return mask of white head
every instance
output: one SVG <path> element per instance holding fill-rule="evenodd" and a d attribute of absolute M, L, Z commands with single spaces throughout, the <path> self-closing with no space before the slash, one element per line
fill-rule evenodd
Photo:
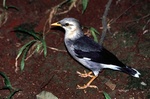
<path fill-rule="evenodd" d="M 83 36 L 83 31 L 82 33 L 81 24 L 80 26 L 79 21 L 73 18 L 64 18 L 64 19 L 58 22 L 51 24 L 53 26 L 61 26 L 65 31 L 65 39 L 72 39 L 73 40 L 82 36 Z"/>

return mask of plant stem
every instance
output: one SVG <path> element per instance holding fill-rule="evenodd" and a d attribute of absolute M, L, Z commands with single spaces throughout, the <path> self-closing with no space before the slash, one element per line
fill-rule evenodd
<path fill-rule="evenodd" d="M 108 11 L 110 8 L 110 6 L 112 2 L 112 0 L 109 0 L 107 4 L 106 5 L 105 11 L 102 17 L 102 28 L 103 26 L 102 34 L 101 38 L 99 43 L 100 43 L 101 46 L 103 42 L 107 32 L 107 19 Z"/>
<path fill-rule="evenodd" d="M 6 5 L 6 0 L 3 0 L 3 6 L 5 9 Z"/>

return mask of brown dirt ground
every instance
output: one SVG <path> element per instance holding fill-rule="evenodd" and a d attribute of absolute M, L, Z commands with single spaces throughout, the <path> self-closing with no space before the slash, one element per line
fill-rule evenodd
<path fill-rule="evenodd" d="M 86 89 L 86 93 L 82 90 L 75 89 L 77 84 L 83 85 L 89 79 L 81 78 L 76 74 L 76 71 L 84 72 L 85 68 L 72 59 L 67 53 L 63 52 L 59 52 L 48 49 L 48 54 L 46 58 L 42 55 L 35 55 L 27 60 L 26 63 L 25 70 L 21 73 L 19 70 L 16 74 L 14 64 L 19 48 L 25 44 L 29 40 L 22 40 L 17 37 L 15 32 L 13 32 L 13 28 L 19 25 L 24 24 L 30 25 L 33 24 L 35 25 L 35 31 L 42 32 L 48 14 L 45 12 L 62 1 L 60 0 L 7 0 L 6 4 L 15 6 L 20 10 L 10 9 L 7 10 L 8 16 L 8 20 L 4 25 L 0 27 L 0 41 L 1 39 L 0 48 L 0 71 L 4 72 L 9 78 L 11 82 L 13 87 L 22 89 L 12 97 L 14 99 L 35 99 L 37 94 L 44 90 L 51 92 L 60 99 L 104 99 L 102 92 L 103 91 L 107 92 L 111 97 L 113 99 L 143 99 L 150 98 L 150 83 L 148 80 L 150 75 L 149 71 L 150 51 L 150 33 L 148 32 L 144 33 L 144 30 L 150 31 L 150 26 L 148 22 L 149 16 L 146 17 L 146 15 L 150 14 L 149 9 L 150 5 L 150 0 L 143 0 L 136 3 L 135 2 L 136 0 L 117 1 L 113 1 L 108 14 L 108 20 L 115 19 L 124 12 L 126 12 L 116 20 L 111 26 L 111 33 L 108 33 L 104 42 L 104 46 L 116 55 L 122 62 L 139 70 L 143 75 L 140 79 L 129 77 L 125 74 L 118 72 L 110 70 L 106 70 L 99 74 L 99 77 L 92 83 L 98 86 L 98 89 L 94 89 L 90 88 Z M 81 13 L 82 6 L 79 5 L 66 14 L 54 16 L 56 17 L 51 21 L 55 22 L 62 19 L 66 17 L 73 17 L 79 20 L 82 24 L 87 26 L 91 26 L 95 28 L 101 33 L 101 18 L 103 14 L 107 1 L 103 0 L 96 0 L 98 1 L 89 0 L 88 6 L 84 14 Z M 46 37 L 46 42 L 48 46 L 55 47 L 62 50 L 66 50 L 63 43 L 63 31 L 55 30 L 51 30 L 49 34 Z M 116 88 L 113 90 L 110 89 L 101 78 L 100 75 L 110 80 L 114 84 L 116 84 Z M 0 97 L 4 98 L 9 95 L 9 91 L 5 90 L 0 90 Z M 0 77 L 0 88 L 4 87 L 3 79 L 4 78 Z M 139 83 L 143 81 L 147 84 L 147 86 L 143 86 Z M 2 8 L 2 0 L 0 0 L 0 5 Z M 144 25 L 146 28 L 143 30 Z M 130 6 L 135 3 L 132 7 Z M 130 7 L 130 9 L 126 11 Z M 140 18 L 140 20 L 136 20 Z"/>

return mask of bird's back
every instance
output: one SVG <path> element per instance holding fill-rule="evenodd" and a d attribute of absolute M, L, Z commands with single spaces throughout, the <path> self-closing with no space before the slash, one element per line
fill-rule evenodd
<path fill-rule="evenodd" d="M 95 63 L 110 64 L 115 65 L 123 67 L 126 66 L 121 62 L 119 61 L 117 57 L 107 50 L 102 46 L 97 43 L 90 38 L 86 36 L 83 36 L 79 38 L 74 41 L 71 41 L 70 39 L 70 44 L 68 41 L 69 47 L 70 45 L 69 50 L 72 47 L 73 50 L 76 56 L 76 57 L 81 58 L 87 58 L 92 59 L 89 61 L 97 62 Z"/>

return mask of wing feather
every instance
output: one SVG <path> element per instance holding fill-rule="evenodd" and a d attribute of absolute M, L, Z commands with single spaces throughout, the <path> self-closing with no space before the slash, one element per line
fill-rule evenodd
<path fill-rule="evenodd" d="M 87 58 L 91 60 L 89 61 L 98 62 L 96 63 L 110 64 L 119 66 L 124 67 L 125 65 L 121 62 L 119 61 L 117 57 L 107 50 L 105 48 L 94 41 L 86 36 L 84 36 L 75 41 L 73 45 L 74 47 L 74 51 L 77 57 L 80 58 Z"/>

